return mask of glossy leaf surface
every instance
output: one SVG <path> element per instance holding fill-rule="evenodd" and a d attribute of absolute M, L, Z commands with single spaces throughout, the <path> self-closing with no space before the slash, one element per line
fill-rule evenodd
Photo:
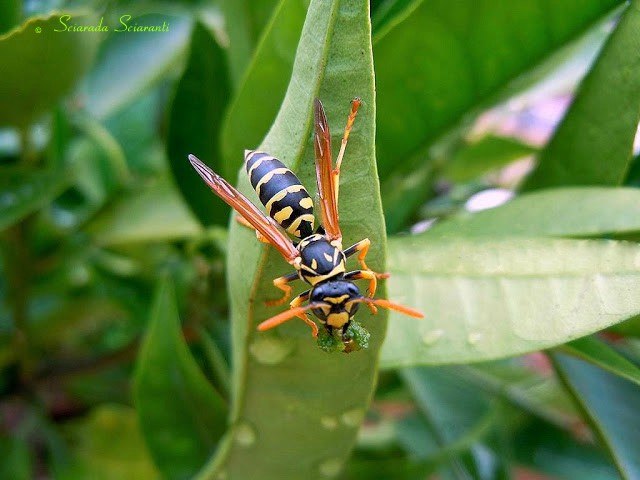
<path fill-rule="evenodd" d="M 640 231 L 640 190 L 634 188 L 572 187 L 545 190 L 521 195 L 501 206 L 475 213 L 463 212 L 435 226 L 428 231 L 427 235 L 472 237 L 481 236 L 571 236 L 575 237 L 602 236 L 609 234 L 626 234 Z"/>
<path fill-rule="evenodd" d="M 640 299 L 631 293 L 640 287 L 640 247 L 632 243 L 608 241 L 538 239 L 457 239 L 429 240 L 424 236 L 397 238 L 389 243 L 389 298 L 423 310 L 426 317 L 422 322 L 392 314 L 391 327 L 384 345 L 382 361 L 384 366 L 443 363 L 463 363 L 510 356 L 558 345 L 620 322 L 640 312 Z"/>
<path fill-rule="evenodd" d="M 353 444 L 373 389 L 378 352 L 384 333 L 384 313 L 368 321 L 366 313 L 359 317 L 372 334 L 369 350 L 348 354 L 326 354 L 319 349 L 306 326 L 297 320 L 267 332 L 256 332 L 256 325 L 286 308 L 267 308 L 263 302 L 278 295 L 272 284 L 272 279 L 291 270 L 274 249 L 259 246 L 253 233 L 233 222 L 230 233 L 228 261 L 233 320 L 234 397 L 232 415 L 232 430 L 223 449 L 199 477 L 208 480 L 224 474 L 231 478 L 319 478 L 338 474 Z M 315 172 L 311 139 L 313 101 L 316 96 L 323 101 L 332 130 L 334 145 L 339 143 L 351 99 L 357 95 L 362 99 L 362 106 L 350 139 L 342 169 L 340 213 L 345 246 L 368 236 L 373 244 L 368 259 L 371 268 L 384 269 L 384 229 L 376 178 L 374 144 L 375 106 L 368 0 L 314 0 L 309 7 L 286 97 L 274 124 L 260 148 L 273 154 L 295 170 L 306 187 L 314 191 Z M 243 174 L 240 189 L 257 203 L 256 196 Z M 296 461 L 277 461 L 284 454 Z"/>

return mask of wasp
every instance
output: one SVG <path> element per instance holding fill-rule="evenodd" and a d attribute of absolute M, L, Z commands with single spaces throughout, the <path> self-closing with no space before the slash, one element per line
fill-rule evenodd
<path fill-rule="evenodd" d="M 315 228 L 314 202 L 296 175 L 279 160 L 265 152 L 245 150 L 245 168 L 249 179 L 268 215 L 264 214 L 240 192 L 193 155 L 188 155 L 192 166 L 215 193 L 238 213 L 237 220 L 246 226 L 254 229 L 259 240 L 274 246 L 296 271 L 273 280 L 274 286 L 283 291 L 284 295 L 280 299 L 268 301 L 267 305 L 282 305 L 292 296 L 290 282 L 301 279 L 312 287 L 297 296 L 290 303 L 290 309 L 258 324 L 258 330 L 266 331 L 294 318 L 302 319 L 311 329 L 313 337 L 318 337 L 318 325 L 306 315 L 310 309 L 332 339 L 336 333 L 344 345 L 343 350 L 347 352 L 353 350 L 353 333 L 348 329 L 360 304 L 364 302 L 375 315 L 378 307 L 394 310 L 413 317 L 422 318 L 422 313 L 408 307 L 374 297 L 379 279 L 389 278 L 389 274 L 373 272 L 366 264 L 366 257 L 371 243 L 368 237 L 343 250 L 342 235 L 339 224 L 338 201 L 340 169 L 351 130 L 361 103 L 357 97 L 352 102 L 335 167 L 333 163 L 330 131 L 323 105 L 317 98 L 314 102 L 314 141 L 317 187 L 322 224 Z M 356 254 L 361 269 L 347 272 L 346 259 Z M 362 295 L 354 280 L 369 281 L 366 295 Z M 295 239 L 290 239 L 283 230 Z"/>

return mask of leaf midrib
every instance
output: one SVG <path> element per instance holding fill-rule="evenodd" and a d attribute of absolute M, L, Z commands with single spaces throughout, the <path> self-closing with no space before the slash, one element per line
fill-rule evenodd
<path fill-rule="evenodd" d="M 245 404 L 246 396 L 246 381 L 248 373 L 249 357 L 249 348 L 244 348 L 242 354 L 242 365 L 237 366 L 243 370 L 238 377 L 241 387 L 237 388 L 238 397 L 237 401 L 232 402 L 230 416 L 230 424 L 238 420 Z M 329 40 L 320 59 L 320 73 L 313 87 L 314 97 L 318 94 L 325 72 L 325 67 L 327 62 L 337 16 L 341 1 L 334 1 L 331 9 L 326 39 Z M 269 255 L 270 246 L 264 245 L 262 249 L 254 275 L 254 279 L 250 291 L 249 299 L 256 299 L 262 282 L 263 274 Z M 312 128 L 312 117 L 309 113 L 306 118 L 303 140 L 298 148 L 295 157 L 289 166 L 294 172 L 298 170 L 304 154 Z M 255 321 L 255 301 L 249 301 L 247 313 L 247 336 Z M 311 97 L 307 109 L 310 114 L 313 100 Z M 261 146 L 269 137 L 271 129 L 262 141 Z M 224 455 L 229 453 L 225 450 Z"/>

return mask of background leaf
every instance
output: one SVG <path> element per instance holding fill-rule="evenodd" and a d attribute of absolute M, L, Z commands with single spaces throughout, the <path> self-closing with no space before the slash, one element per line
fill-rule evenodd
<path fill-rule="evenodd" d="M 159 473 L 153 464 L 145 446 L 134 410 L 129 407 L 115 405 L 104 405 L 90 412 L 85 418 L 73 421 L 66 429 L 67 436 L 71 438 L 72 450 L 71 458 L 62 470 L 57 473 L 57 478 L 68 480 L 91 477 L 97 480 L 114 480 L 134 476 L 151 480 L 160 478 Z"/>
<path fill-rule="evenodd" d="M 378 351 L 384 332 L 384 315 L 366 323 L 372 334 L 370 349 L 348 355 L 324 353 L 315 345 L 308 328 L 298 321 L 264 333 L 255 331 L 256 324 L 282 310 L 265 307 L 263 301 L 275 295 L 271 279 L 290 270 L 277 252 L 259 245 L 253 232 L 232 223 L 229 240 L 228 268 L 233 320 L 234 407 L 231 420 L 233 429 L 226 446 L 198 478 L 212 479 L 221 474 L 230 477 L 271 479 L 334 476 L 338 474 L 355 440 L 357 428 L 362 421 L 373 389 Z M 339 142 L 351 99 L 357 95 L 362 98 L 362 107 L 350 139 L 342 171 L 340 214 L 345 246 L 368 236 L 372 241 L 369 265 L 376 269 L 383 269 L 384 229 L 376 178 L 374 146 L 375 105 L 368 0 L 314 0 L 309 7 L 288 91 L 275 123 L 260 148 L 278 157 L 295 170 L 307 188 L 313 189 L 315 176 L 311 138 L 313 100 L 316 96 L 324 101 L 335 144 Z M 239 182 L 242 191 L 258 202 L 244 174 Z M 285 452 L 297 461 L 273 462 Z M 282 412 L 286 422 L 279 416 L 264 414 L 269 411 Z M 268 440 L 279 437 L 277 444 Z M 238 270 L 234 265 L 246 266 Z"/>
<path fill-rule="evenodd" d="M 238 85 L 252 56 L 253 48 L 259 37 L 261 32 L 278 0 L 263 0 L 256 2 L 249 0 L 220 0 L 219 4 L 224 15 L 226 31 L 229 38 L 229 55 L 231 79 L 234 85 Z"/>
<path fill-rule="evenodd" d="M 4 33 L 18 24 L 22 17 L 22 0 L 5 0 L 0 6 L 0 34 Z"/>
<path fill-rule="evenodd" d="M 20 480 L 28 480 L 32 478 L 33 470 L 31 456 L 27 443 L 24 439 L 18 438 L 0 437 L 0 478 Z"/>
<path fill-rule="evenodd" d="M 580 360 L 561 354 L 552 354 L 555 368 L 561 379 L 585 414 L 590 424 L 613 459 L 621 477 L 625 479 L 634 479 L 640 477 L 640 460 L 637 454 L 637 449 L 640 433 L 638 422 L 637 407 L 640 401 L 640 386 L 636 385 Z"/>
<path fill-rule="evenodd" d="M 512 81 L 559 47 L 573 40 L 620 2 L 595 0 L 581 2 L 559 1 L 547 4 L 538 0 L 527 0 L 516 3 L 459 1 L 453 4 L 445 0 L 416 1 L 410 14 L 379 37 L 375 45 L 376 79 L 379 115 L 377 142 L 380 171 L 383 178 L 396 168 L 410 169 L 424 159 L 427 148 L 436 138 L 460 123 L 466 115 L 491 101 Z"/>
<path fill-rule="evenodd" d="M 637 33 L 640 28 L 640 2 L 633 0 L 624 13 L 618 25 L 608 40 L 595 64 L 582 83 L 575 99 L 567 114 L 544 151 L 540 154 L 537 168 L 526 181 L 524 188 L 529 190 L 561 185 L 618 185 L 624 181 L 632 156 L 633 143 L 640 116 L 640 38 Z"/>
<path fill-rule="evenodd" d="M 461 147 L 446 165 L 442 173 L 443 177 L 456 182 L 464 182 L 472 180 L 487 172 L 494 171 L 518 159 L 534 153 L 537 149 L 513 138 L 502 137 L 491 135 L 487 135 L 478 141 Z"/>
<path fill-rule="evenodd" d="M 212 201 L 210 189 L 200 181 L 187 159 L 188 154 L 193 153 L 216 170 L 219 170 L 220 152 L 218 140 L 223 116 L 229 94 L 230 88 L 224 52 L 218 45 L 209 30 L 200 23 L 196 23 L 191 36 L 191 49 L 186 68 L 178 84 L 171 108 L 167 144 L 168 155 L 172 173 L 181 192 L 190 207 L 202 223 L 207 225 L 227 223 L 229 209 L 225 205 Z"/>
<path fill-rule="evenodd" d="M 625 379 L 640 385 L 640 369 L 634 364 L 605 343 L 594 337 L 585 337 L 569 343 L 561 347 L 563 352 L 571 354 Z"/>
<path fill-rule="evenodd" d="M 193 237 L 201 233 L 203 229 L 187 208 L 182 199 L 168 180 L 163 180 L 142 188 L 139 192 L 125 196 L 118 201 L 108 210 L 96 216 L 88 226 L 87 231 L 94 237 L 97 244 L 106 245 L 127 244 L 145 242 L 155 242 Z"/>
<path fill-rule="evenodd" d="M 602 236 L 609 234 L 628 234 L 640 231 L 640 190 L 632 188 L 578 187 L 552 189 L 520 195 L 507 203 L 498 207 L 474 213 L 463 212 L 441 223 L 437 223 L 426 235 L 470 237 L 483 236 L 495 237 L 500 236 L 571 236 L 575 237 Z"/>
<path fill-rule="evenodd" d="M 173 290 L 168 280 L 163 280 L 157 290 L 148 332 L 138 358 L 135 383 L 135 403 L 144 437 L 157 466 L 166 477 L 173 479 L 191 478 L 214 450 L 226 428 L 226 407 L 218 393 L 212 388 L 194 360 L 182 336 Z"/>
<path fill-rule="evenodd" d="M 164 20 L 170 24 L 169 32 L 154 33 L 139 35 L 113 33 L 101 47 L 95 66 L 85 80 L 83 89 L 86 94 L 86 107 L 90 113 L 99 118 L 104 118 L 114 113 L 127 104 L 131 102 L 155 83 L 161 81 L 168 72 L 183 56 L 187 48 L 191 29 L 191 21 L 185 18 L 167 15 L 144 15 L 135 20 L 142 25 L 162 25 Z M 114 81 L 113 72 L 120 72 L 119 81 Z"/>
<path fill-rule="evenodd" d="M 49 203 L 65 189 L 71 182 L 69 175 L 63 170 L 56 171 L 46 170 L 29 172 L 23 169 L 9 168 L 0 169 L 0 230 L 4 229 Z"/>
<path fill-rule="evenodd" d="M 535 239 L 452 239 L 428 241 L 425 236 L 397 238 L 389 243 L 389 270 L 393 276 L 388 280 L 390 298 L 417 308 L 425 313 L 426 319 L 418 321 L 392 314 L 392 325 L 383 348 L 382 363 L 386 366 L 471 362 L 520 354 L 560 344 L 630 318 L 640 312 L 640 303 L 632 293 L 640 286 L 640 271 L 635 263 L 640 247 L 631 243 L 604 241 Z"/>
<path fill-rule="evenodd" d="M 222 129 L 221 145 L 224 162 L 223 169 L 226 178 L 235 180 L 242 162 L 244 150 L 255 148 L 262 140 L 275 118 L 285 93 L 293 65 L 296 48 L 305 18 L 308 0 L 281 0 L 275 8 L 273 16 L 266 27 L 225 117 Z"/>
<path fill-rule="evenodd" d="M 61 26 L 59 20 L 62 13 L 41 18 L 35 17 L 28 20 L 20 27 L 0 36 L 0 65 L 3 65 L 3 74 L 0 79 L 0 105 L 11 106 L 0 109 L 0 125 L 25 126 L 60 100 L 62 96 L 68 93 L 90 66 L 96 53 L 99 35 L 85 34 L 82 42 L 72 33 L 53 32 Z M 76 21 L 89 24 L 94 17 L 89 15 L 78 15 Z M 47 62 L 41 61 L 42 55 L 46 55 Z M 48 82 L 41 82 L 44 77 Z"/>

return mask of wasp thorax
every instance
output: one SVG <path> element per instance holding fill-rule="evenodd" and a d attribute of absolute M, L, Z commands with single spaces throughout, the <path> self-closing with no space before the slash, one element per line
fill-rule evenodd
<path fill-rule="evenodd" d="M 313 285 L 329 279 L 341 276 L 345 271 L 345 264 L 346 260 L 342 251 L 328 242 L 324 236 L 318 234 L 314 234 L 302 240 L 298 246 L 301 259 L 299 267 L 299 272 L 302 279 Z"/>
<path fill-rule="evenodd" d="M 310 298 L 310 303 L 323 303 L 321 307 L 312 309 L 313 313 L 319 318 L 321 322 L 332 328 L 341 328 L 346 326 L 357 311 L 360 302 L 354 301 L 362 297 L 358 288 L 354 283 L 344 280 L 332 280 L 318 285 L 312 290 Z"/>

